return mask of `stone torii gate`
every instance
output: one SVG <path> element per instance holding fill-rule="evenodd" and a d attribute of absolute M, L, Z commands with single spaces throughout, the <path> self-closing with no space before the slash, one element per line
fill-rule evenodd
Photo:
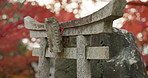
<path fill-rule="evenodd" d="M 107 46 L 96 46 L 98 47 L 89 46 L 89 42 L 86 38 L 86 36 L 94 35 L 98 35 L 104 33 L 112 33 L 112 24 L 114 20 L 122 16 L 123 15 L 123 11 L 125 7 L 126 3 L 126 0 L 112 0 L 111 2 L 107 4 L 107 5 L 98 11 L 88 16 L 79 19 L 66 22 L 58 23 L 57 19 L 53 18 L 49 18 L 45 19 L 45 23 L 40 23 L 36 21 L 32 18 L 28 16 L 26 17 L 25 18 L 25 27 L 29 29 L 30 29 L 30 36 L 33 37 L 37 37 L 41 38 L 40 48 L 35 48 L 33 51 L 33 56 L 39 56 L 39 69 L 38 74 L 39 72 L 39 78 L 47 78 L 49 77 L 50 65 L 49 57 L 57 58 L 76 59 L 77 61 L 77 78 L 91 78 L 90 62 L 89 59 L 109 59 L 109 47 Z M 70 37 L 72 36 L 76 36 L 76 47 L 63 47 L 61 43 L 63 37 Z M 64 31 L 61 38 L 59 27 L 63 27 L 64 29 Z"/>

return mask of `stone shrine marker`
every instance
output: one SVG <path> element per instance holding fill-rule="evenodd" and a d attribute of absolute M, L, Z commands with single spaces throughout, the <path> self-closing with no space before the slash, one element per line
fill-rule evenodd
<path fill-rule="evenodd" d="M 112 24 L 114 20 L 122 16 L 126 4 L 126 0 L 113 0 L 104 7 L 98 11 L 88 16 L 79 19 L 61 23 L 58 23 L 57 19 L 53 18 L 49 18 L 45 19 L 45 23 L 40 23 L 36 21 L 30 17 L 25 17 L 25 27 L 29 29 L 30 29 L 30 36 L 33 37 L 41 38 L 41 41 L 40 48 L 35 48 L 33 51 L 33 56 L 39 56 L 39 78 L 48 78 L 49 76 L 50 66 L 50 62 L 48 57 L 58 58 L 75 59 L 77 60 L 77 78 L 91 78 L 92 76 L 91 77 L 90 59 L 109 59 L 109 46 L 98 46 L 92 47 L 94 46 L 89 46 L 89 42 L 86 37 L 92 35 L 99 35 L 105 33 L 112 33 Z M 72 47 L 68 46 L 66 47 L 62 46 L 61 42 L 64 37 L 73 37 L 71 36 L 76 37 L 76 47 Z M 62 27 L 65 29 L 61 37 L 59 29 L 61 27 Z"/>

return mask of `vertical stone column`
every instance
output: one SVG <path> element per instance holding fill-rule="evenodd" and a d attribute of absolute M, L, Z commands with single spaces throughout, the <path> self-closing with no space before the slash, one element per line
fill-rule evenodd
<path fill-rule="evenodd" d="M 50 59 L 46 57 L 45 58 L 46 48 L 47 42 L 45 38 L 41 38 L 41 44 L 40 42 L 41 52 L 40 50 L 41 54 L 39 57 L 39 61 L 38 70 L 38 75 L 37 73 L 38 78 L 49 78 L 50 74 Z"/>
<path fill-rule="evenodd" d="M 85 37 L 81 35 L 82 36 L 77 36 L 77 78 L 91 78 L 90 62 L 90 60 L 87 60 L 86 57 L 86 50 L 87 42 Z"/>

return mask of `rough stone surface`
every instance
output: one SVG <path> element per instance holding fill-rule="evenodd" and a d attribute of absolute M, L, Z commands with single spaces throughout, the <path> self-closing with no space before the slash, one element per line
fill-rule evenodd
<path fill-rule="evenodd" d="M 39 57 L 38 71 L 37 75 L 38 77 L 36 78 L 48 78 L 50 75 L 50 71 L 49 70 L 51 69 L 46 67 L 50 66 L 50 58 L 45 57 L 45 52 L 46 54 L 45 48 L 46 50 L 47 39 L 45 38 L 41 38 L 41 44 L 40 42 L 41 48 L 40 53 L 41 51 L 40 55 L 41 54 Z"/>
<path fill-rule="evenodd" d="M 71 60 L 73 59 L 69 60 L 71 59 L 62 59 L 60 58 L 59 60 L 59 58 L 55 60 L 55 78 L 76 78 L 77 76 L 76 72 L 77 74 L 76 69 L 76 60 Z"/>
<path fill-rule="evenodd" d="M 123 12 L 126 5 L 126 0 L 111 0 L 108 4 L 99 10 L 85 17 L 70 21 L 59 23 L 59 26 L 64 28 L 64 32 L 63 32 L 62 36 L 68 36 L 85 35 L 91 35 L 103 33 L 111 33 L 112 24 L 114 20 L 120 18 L 118 17 L 122 17 L 124 12 Z M 30 29 L 30 36 L 33 37 L 47 37 L 47 33 L 45 30 L 47 30 L 47 28 L 53 28 L 51 27 L 45 27 L 47 26 L 43 24 L 45 23 L 40 23 L 35 20 L 32 18 L 27 16 L 27 17 L 24 18 L 25 22 L 24 20 L 25 26 L 26 28 Z M 52 32 L 48 31 L 49 32 L 48 35 L 48 37 L 51 33 Z M 54 37 L 53 38 L 54 40 Z"/>
<path fill-rule="evenodd" d="M 120 30 L 115 28 L 113 29 L 113 33 L 109 34 L 104 34 L 89 36 L 87 38 L 89 42 L 89 46 L 109 46 L 110 50 L 110 59 L 108 60 L 91 60 L 91 64 L 92 78 L 147 78 L 147 77 L 144 65 L 142 60 L 141 59 L 140 54 L 138 51 L 137 44 L 136 44 L 134 36 L 130 33 L 124 30 Z M 62 59 L 56 59 L 56 61 L 55 68 L 56 66 L 55 73 L 55 78 L 76 78 L 76 60 Z M 76 46 L 76 44 L 72 42 L 71 44 L 67 44 L 68 46 L 72 44 L 72 48 L 74 46 Z M 73 39 L 75 42 L 75 38 L 70 38 Z"/>

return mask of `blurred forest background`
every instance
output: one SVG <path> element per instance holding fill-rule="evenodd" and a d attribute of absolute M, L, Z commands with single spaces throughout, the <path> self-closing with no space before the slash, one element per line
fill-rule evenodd
<path fill-rule="evenodd" d="M 31 55 L 33 46 L 34 47 L 39 47 L 39 45 L 40 39 L 33 38 L 29 38 L 29 30 L 25 29 L 24 26 L 24 19 L 22 19 L 26 16 L 30 16 L 40 22 L 44 22 L 44 18 L 52 17 L 56 17 L 59 21 L 59 22 L 63 22 L 83 17 L 92 13 L 96 11 L 100 8 L 107 4 L 109 0 L 0 0 L 0 78 L 35 78 L 35 76 L 37 68 L 37 62 L 38 58 L 36 57 L 32 57 Z M 146 68 L 148 72 L 148 0 L 128 0 L 124 15 L 123 17 L 119 19 L 114 22 L 114 27 L 115 27 L 128 30 L 128 31 L 133 33 L 135 35 L 138 45 L 138 47 L 146 67 Z"/>

